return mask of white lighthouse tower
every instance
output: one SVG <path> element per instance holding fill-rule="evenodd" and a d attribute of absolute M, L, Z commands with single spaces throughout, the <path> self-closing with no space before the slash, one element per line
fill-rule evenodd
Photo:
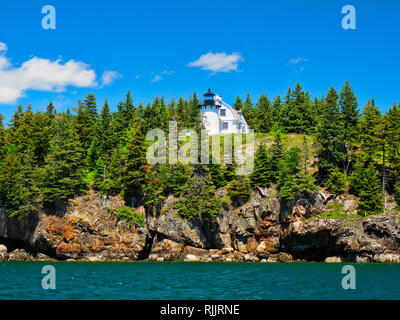
<path fill-rule="evenodd" d="M 210 89 L 203 95 L 203 103 L 200 107 L 200 112 L 204 126 L 209 135 L 234 133 L 249 133 L 249 128 L 241 112 L 235 109 L 223 101 L 221 96 L 213 93 L 212 93 Z"/>

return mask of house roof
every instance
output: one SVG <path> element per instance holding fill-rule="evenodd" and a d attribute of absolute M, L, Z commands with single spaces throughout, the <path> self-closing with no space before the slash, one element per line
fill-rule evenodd
<path fill-rule="evenodd" d="M 211 92 L 210 88 L 209 87 L 208 92 L 207 92 L 202 96 L 214 96 L 215 94 Z"/>

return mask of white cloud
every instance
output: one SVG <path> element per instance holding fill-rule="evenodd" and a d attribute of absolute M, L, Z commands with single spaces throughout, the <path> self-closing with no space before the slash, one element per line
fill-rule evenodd
<path fill-rule="evenodd" d="M 157 82 L 162 80 L 163 78 L 163 77 L 157 74 L 156 74 L 151 81 L 152 82 Z"/>
<path fill-rule="evenodd" d="M 308 62 L 308 59 L 306 58 L 299 57 L 297 58 L 292 58 L 285 64 L 288 65 L 295 65 L 302 62 Z"/>
<path fill-rule="evenodd" d="M 167 71 L 169 70 L 165 70 L 162 72 L 160 73 L 167 76 L 169 76 L 175 73 L 173 70 Z"/>
<path fill-rule="evenodd" d="M 165 70 L 158 74 L 156 74 L 153 72 L 152 71 L 151 75 L 155 75 L 154 76 L 151 81 L 152 82 L 158 82 L 164 79 L 164 77 L 169 76 L 175 73 L 175 71 L 171 70 L 170 71 L 166 70 Z"/>
<path fill-rule="evenodd" d="M 6 44 L 2 42 L 0 42 L 0 52 L 7 51 L 8 49 Z"/>
<path fill-rule="evenodd" d="M 203 70 L 208 70 L 214 72 L 212 73 L 223 72 L 238 71 L 238 63 L 244 60 L 240 53 L 227 54 L 224 52 L 218 53 L 214 53 L 210 52 L 202 55 L 196 60 L 187 64 L 187 66 L 192 67 L 199 67 Z"/>
<path fill-rule="evenodd" d="M 102 87 L 110 84 L 117 79 L 122 77 L 118 72 L 109 70 L 110 71 L 107 71 L 103 72 L 101 79 L 101 85 Z"/>
<path fill-rule="evenodd" d="M 79 88 L 88 87 L 94 87 L 98 86 L 96 79 L 96 73 L 89 65 L 72 59 L 64 63 L 59 59 L 54 61 L 33 56 L 18 67 L 11 64 L 10 59 L 6 57 L 7 45 L 0 41 L 0 104 L 11 104 L 16 102 L 20 97 L 24 96 L 27 90 L 31 90 L 55 92 L 64 92 L 68 86 Z M 114 71 L 105 71 L 101 78 L 101 85 L 107 85 L 111 83 L 120 75 Z"/>

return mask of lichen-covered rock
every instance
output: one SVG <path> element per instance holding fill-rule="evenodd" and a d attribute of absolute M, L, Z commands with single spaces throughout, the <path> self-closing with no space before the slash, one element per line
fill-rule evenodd
<path fill-rule="evenodd" d="M 32 261 L 33 259 L 33 257 L 23 249 L 16 249 L 8 254 L 8 260 L 11 261 Z"/>
<path fill-rule="evenodd" d="M 147 222 L 149 230 L 179 243 L 202 248 L 209 248 L 210 244 L 206 236 L 200 223 L 195 221 L 189 221 L 178 217 L 174 209 L 170 209 L 169 211 L 158 213 L 150 211 L 147 217 Z"/>
<path fill-rule="evenodd" d="M 304 257 L 313 260 L 325 260 L 326 257 L 335 256 L 342 256 L 347 260 L 354 261 L 358 258 L 360 260 L 367 255 L 373 257 L 378 254 L 373 260 L 379 261 L 384 259 L 380 255 L 389 251 L 392 253 L 399 253 L 400 245 L 400 221 L 396 215 L 387 215 L 383 214 L 362 219 L 351 220 L 339 219 L 317 219 L 309 221 L 295 221 L 286 229 L 282 238 L 283 248 L 297 256 Z M 396 260 L 395 256 L 390 256 L 389 260 Z"/>
<path fill-rule="evenodd" d="M 180 257 L 182 253 L 184 246 L 183 244 L 179 243 L 176 242 L 169 239 L 163 239 L 160 241 L 154 241 L 152 247 L 151 252 L 148 258 L 150 260 L 154 260 L 159 261 L 160 257 L 164 261 L 171 261 L 178 260 Z"/>

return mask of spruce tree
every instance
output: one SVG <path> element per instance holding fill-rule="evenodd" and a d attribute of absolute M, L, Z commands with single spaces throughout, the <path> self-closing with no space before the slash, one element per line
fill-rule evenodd
<path fill-rule="evenodd" d="M 13 146 L 9 146 L 3 159 L 0 164 L 0 202 L 1 206 L 5 208 L 7 215 L 12 216 L 18 215 L 20 212 L 21 182 L 22 182 L 21 173 L 21 163 L 17 154 L 17 149 Z"/>
<path fill-rule="evenodd" d="M 308 94 L 304 92 L 300 84 L 301 83 L 297 83 L 293 91 L 289 88 L 286 96 L 284 105 L 281 107 L 280 111 L 279 120 L 280 126 L 284 132 L 301 133 L 306 133 L 312 131 L 314 126 L 315 126 L 313 105 Z"/>
<path fill-rule="evenodd" d="M 147 163 L 146 162 L 145 137 L 143 133 L 140 121 L 136 115 L 126 134 L 124 147 L 121 148 L 120 161 L 121 172 L 120 177 L 121 184 L 124 197 L 133 205 L 140 201 L 141 201 L 143 195 L 142 190 L 142 186 L 144 182 L 145 174 L 143 166 Z"/>
<path fill-rule="evenodd" d="M 78 135 L 68 115 L 63 113 L 58 115 L 54 118 L 52 130 L 52 138 L 50 142 L 50 151 L 45 166 L 43 184 L 43 193 L 45 202 L 49 203 L 60 200 L 66 200 L 82 193 L 87 188 L 83 179 L 85 175 L 84 165 L 84 152 Z"/>
<path fill-rule="evenodd" d="M 344 193 L 346 190 L 346 175 L 343 173 L 336 167 L 330 174 L 327 183 L 327 190 L 332 193 L 337 195 L 340 194 Z"/>
<path fill-rule="evenodd" d="M 353 90 L 350 85 L 348 81 L 342 87 L 340 94 L 339 104 L 341 108 L 342 120 L 343 121 L 344 139 L 346 143 L 353 144 L 357 141 L 358 132 L 357 128 L 359 119 L 358 103 Z"/>
<path fill-rule="evenodd" d="M 274 172 L 271 167 L 271 160 L 269 155 L 264 145 L 260 144 L 255 154 L 254 169 L 250 176 L 251 183 L 253 186 L 268 187 L 273 181 Z"/>
<path fill-rule="evenodd" d="M 251 196 L 250 181 L 248 177 L 246 176 L 242 176 L 244 177 L 238 177 L 234 179 L 234 180 L 230 182 L 228 190 L 229 192 L 229 196 L 233 205 L 233 206 L 237 207 L 242 205 L 247 202 L 250 198 Z"/>
<path fill-rule="evenodd" d="M 46 108 L 46 113 L 50 120 L 52 120 L 56 114 L 56 110 L 55 107 L 51 101 Z"/>
<path fill-rule="evenodd" d="M 111 124 L 112 118 L 108 104 L 107 98 L 106 99 L 100 115 L 96 122 L 94 128 L 93 139 L 88 153 L 90 166 L 91 169 L 96 169 L 94 179 L 97 180 L 104 180 L 106 171 L 111 159 L 113 146 L 113 134 Z"/>
<path fill-rule="evenodd" d="M 380 123 L 382 116 L 379 110 L 375 104 L 374 99 L 371 99 L 366 105 L 363 111 L 362 116 L 360 120 L 360 130 L 361 148 L 366 155 L 373 160 L 380 144 L 380 140 L 379 139 L 381 130 L 380 129 Z"/>
<path fill-rule="evenodd" d="M 251 127 L 250 128 L 254 129 L 253 112 L 253 104 L 251 100 L 251 99 L 249 92 L 246 96 L 245 102 L 243 103 L 242 112 L 243 116 L 246 120 L 247 124 Z"/>
<path fill-rule="evenodd" d="M 338 105 L 338 96 L 333 86 L 328 93 L 322 107 L 319 125 L 318 125 L 316 134 L 317 144 L 317 157 L 318 173 L 317 175 L 319 182 L 325 183 L 328 178 L 329 174 L 335 167 L 344 168 L 346 153 L 341 116 Z"/>
<path fill-rule="evenodd" d="M 256 124 L 254 128 L 256 131 L 264 133 L 268 133 L 272 128 L 273 124 L 273 114 L 272 107 L 270 101 L 267 96 L 268 95 L 261 95 L 257 104 L 257 111 L 255 124 Z"/>
<path fill-rule="evenodd" d="M 279 164 L 281 161 L 285 156 L 285 150 L 284 146 L 282 142 L 281 134 L 279 131 L 275 136 L 274 142 L 273 143 L 269 151 L 270 155 L 270 160 L 271 174 L 272 182 L 275 183 L 277 182 L 279 174 Z"/>
<path fill-rule="evenodd" d="M 240 97 L 241 96 L 237 96 L 236 101 L 235 99 L 234 106 L 233 104 L 235 110 L 238 110 L 236 111 L 242 110 L 243 106 L 242 101 Z"/>
<path fill-rule="evenodd" d="M 369 215 L 378 214 L 382 212 L 384 208 L 383 207 L 382 191 L 381 187 L 380 180 L 377 174 L 376 169 L 372 161 L 366 169 L 365 174 L 365 179 L 360 194 L 360 199 L 358 205 L 358 214 L 365 216 Z"/>
<path fill-rule="evenodd" d="M 6 131 L 4 127 L 3 122 L 4 117 L 1 113 L 0 116 L 0 162 L 3 157 L 4 153 L 4 148 L 6 144 Z"/>

